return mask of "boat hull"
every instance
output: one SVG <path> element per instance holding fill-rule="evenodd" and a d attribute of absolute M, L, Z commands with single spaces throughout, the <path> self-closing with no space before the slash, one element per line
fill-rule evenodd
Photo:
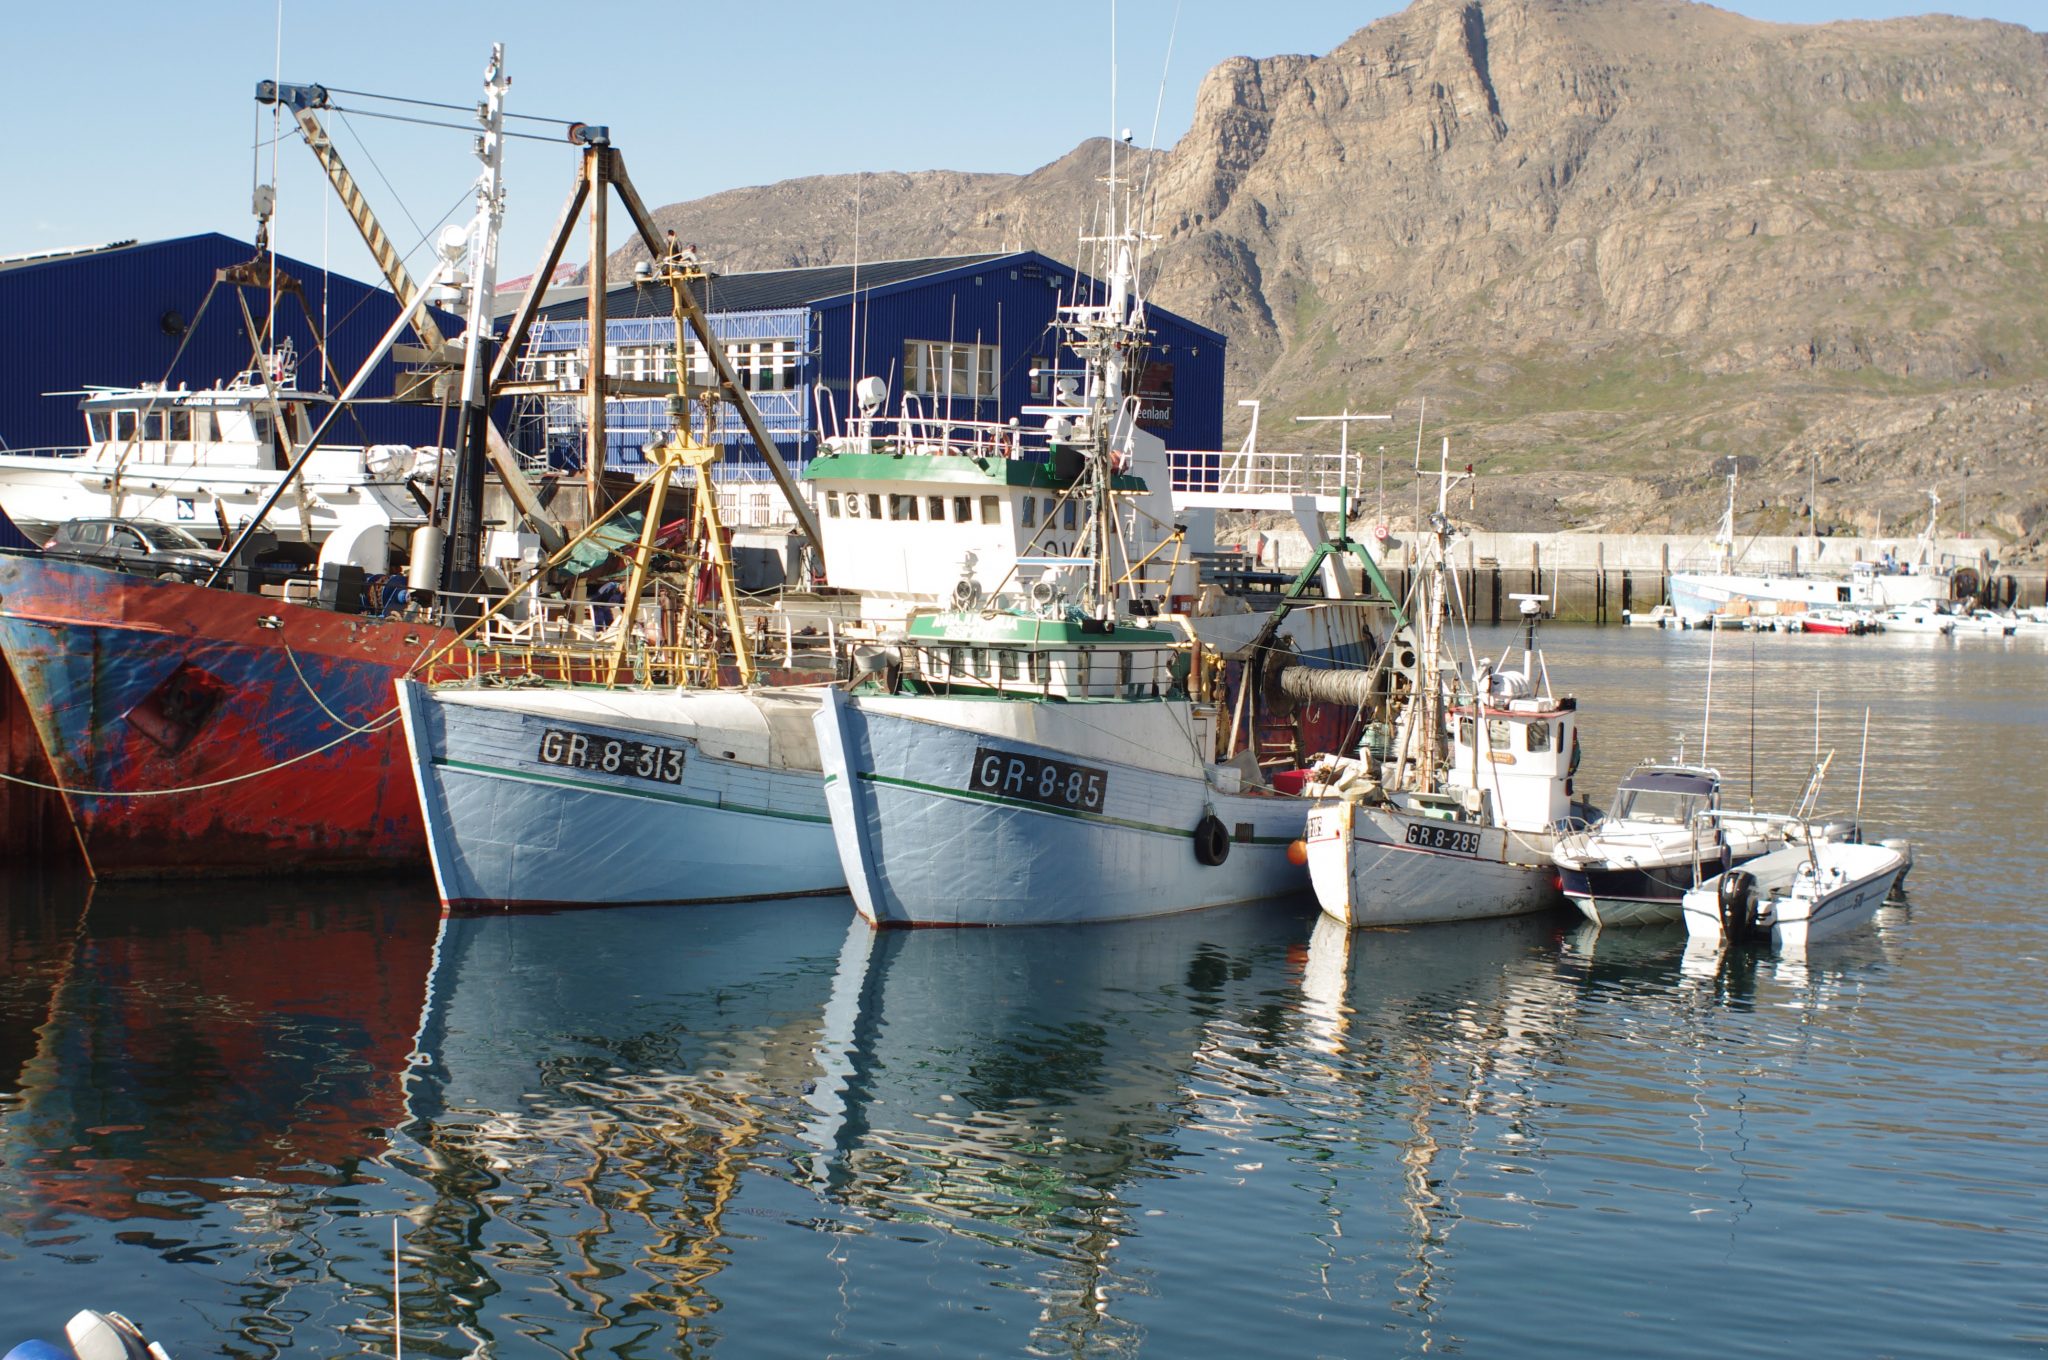
<path fill-rule="evenodd" d="M 884 711 L 835 690 L 828 693 L 816 723 L 829 807 L 849 888 L 861 913 L 879 925 L 1023 925 L 1134 919 L 1299 893 L 1308 887 L 1305 872 L 1290 862 L 1288 846 L 1302 834 L 1307 802 L 1279 794 L 1220 793 L 1197 774 L 1180 775 Z M 1103 776 L 1095 807 L 1059 806 L 977 788 L 976 767 L 992 757 L 1025 761 L 1033 771 L 1085 768 Z M 1232 837 L 1220 864 L 1204 864 L 1196 854 L 1196 829 L 1211 809 Z"/>
<path fill-rule="evenodd" d="M 1514 832 L 1498 826 L 1446 822 L 1396 808 L 1367 806 L 1343 801 L 1320 804 L 1308 818 L 1306 840 L 1308 867 L 1319 904 L 1327 915 L 1352 928 L 1470 920 L 1533 913 L 1559 906 L 1558 871 L 1550 861 L 1553 836 Z M 1445 844 L 1421 846 L 1409 840 L 1411 835 Z"/>
<path fill-rule="evenodd" d="M 423 868 L 425 843 L 392 698 L 392 681 L 452 634 L 435 626 L 346 615 L 255 596 L 127 575 L 50 558 L 0 556 L 0 642 L 91 873 L 102 878 L 168 877 L 209 873 L 275 874 Z"/>
<path fill-rule="evenodd" d="M 1651 867 L 1559 866 L 1560 886 L 1564 897 L 1591 923 L 1602 926 L 1634 926 L 1678 923 L 1682 914 L 1682 896 L 1696 881 L 1693 865 L 1682 862 Z M 1697 876 L 1705 877 L 1720 873 L 1726 865 L 1719 857 L 1701 860 Z"/>
<path fill-rule="evenodd" d="M 1890 846 L 1821 841 L 1813 846 L 1791 846 L 1758 858 L 1744 868 L 1754 875 L 1758 891 L 1770 905 L 1769 946 L 1781 952 L 1800 952 L 1810 945 L 1868 923 L 1900 882 L 1911 861 L 1905 853 Z M 1722 881 L 1718 876 L 1685 893 L 1682 910 L 1690 942 L 1716 948 L 1727 945 L 1720 911 L 1719 892 Z M 1817 876 L 1809 867 L 1818 863 Z"/>
<path fill-rule="evenodd" d="M 434 871 L 443 904 L 451 911 L 714 902 L 844 892 L 845 880 L 832 836 L 814 747 L 805 741 L 790 765 L 728 758 L 722 753 L 756 734 L 763 705 L 777 705 L 807 739 L 814 699 L 742 693 L 690 696 L 671 691 L 439 691 L 409 679 L 397 687 Z M 608 742 L 642 752 L 654 775 L 637 775 L 629 758 L 615 771 L 562 763 L 577 751 L 604 752 Z M 716 714 L 688 721 L 691 698 L 712 700 L 736 722 L 730 734 L 721 734 Z"/>

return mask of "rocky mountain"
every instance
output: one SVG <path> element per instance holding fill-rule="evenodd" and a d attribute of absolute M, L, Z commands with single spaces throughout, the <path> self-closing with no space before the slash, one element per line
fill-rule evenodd
<path fill-rule="evenodd" d="M 1937 17 L 1796 27 L 1755 21 L 1688 0 L 1418 0 L 1321 57 L 1232 58 L 1206 76 L 1189 133 L 1139 166 L 1154 179 L 1154 300 L 1230 335 L 1232 396 L 1262 397 L 1269 418 L 1350 408 L 1392 410 L 1411 442 L 1417 418 L 1481 471 L 1477 516 L 1493 528 L 1693 528 L 1719 515 L 1719 469 L 1737 457 L 1759 501 L 1748 527 L 1801 529 L 1810 486 L 1823 524 L 1898 526 L 1935 486 L 1954 510 L 1967 490 L 1972 527 L 2039 548 L 2048 525 L 2048 36 L 2011 25 Z M 656 215 L 734 269 L 824 263 L 852 258 L 858 195 L 859 252 L 866 259 L 1025 245 L 1071 260 L 1107 151 L 1095 141 L 1030 174 L 882 173 L 791 181 L 670 206 Z"/>

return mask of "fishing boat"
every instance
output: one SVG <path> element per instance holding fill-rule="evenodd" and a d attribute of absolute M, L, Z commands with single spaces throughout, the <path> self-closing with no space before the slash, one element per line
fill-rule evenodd
<path fill-rule="evenodd" d="M 332 531 L 318 593 L 274 587 L 257 594 L 115 572 L 54 556 L 0 555 L 0 647 L 24 702 L 7 720 L 31 724 L 89 872 L 103 878 L 162 877 L 209 873 L 273 874 L 413 868 L 425 847 L 391 695 L 391 682 L 457 636 L 420 609 L 393 610 L 403 593 L 387 578 L 368 591 L 362 562 L 331 559 L 344 540 L 375 545 L 366 561 L 376 566 L 389 527 L 379 518 L 361 540 Z M 482 447 L 482 302 L 490 293 L 502 196 L 498 191 L 505 89 L 502 50 L 495 47 L 486 74 L 476 211 L 468 225 L 445 232 L 436 266 L 421 286 L 402 276 L 400 315 L 321 419 L 323 431 L 357 394 L 408 324 L 439 337 L 424 317 L 425 299 L 441 284 L 465 279 L 473 306 L 461 358 L 468 394 L 460 444 Z M 225 575 L 277 506 L 320 457 L 322 430 L 314 430 L 269 481 L 262 499 L 237 529 L 216 578 Z M 266 369 L 263 410 L 270 410 L 279 374 Z M 415 557 L 437 556 L 437 549 L 415 543 Z M 481 458 L 470 484 L 481 486 Z"/>
<path fill-rule="evenodd" d="M 1448 552 L 1455 534 L 1446 512 L 1451 485 L 1446 449 L 1434 526 L 1434 551 L 1416 583 L 1428 591 L 1421 675 L 1400 715 L 1391 753 L 1335 757 L 1318 763 L 1303 791 L 1316 802 L 1306 826 L 1305 857 L 1322 910 L 1347 927 L 1379 926 L 1512 915 L 1543 910 L 1560 902 L 1553 849 L 1575 812 L 1572 783 L 1579 752 L 1579 712 L 1575 697 L 1554 695 L 1535 637 L 1542 597 L 1518 596 L 1523 624 L 1521 664 L 1473 658 Z M 1448 624 L 1465 631 L 1466 661 L 1452 653 Z"/>
<path fill-rule="evenodd" d="M 687 419 L 647 450 L 655 470 L 608 517 L 643 497 L 642 528 L 610 630 L 610 661 L 582 679 L 508 689 L 489 671 L 437 686 L 409 678 L 398 683 L 400 706 L 437 886 L 448 910 L 708 902 L 844 891 L 845 881 L 831 834 L 812 722 L 821 689 L 759 686 L 710 473 L 721 449 Z M 529 585 L 517 648 L 494 641 L 490 629 L 515 600 L 509 595 L 476 625 L 487 651 L 532 671 L 531 657 L 570 642 L 537 594 L 550 561 Z M 666 574 L 654 570 L 670 486 L 687 477 L 691 533 L 668 537 Z M 686 288 L 702 279 L 701 268 L 677 254 L 658 262 L 674 298 L 677 345 L 682 344 Z M 555 556 L 567 559 L 604 524 L 599 520 Z M 648 637 L 638 635 L 649 599 L 656 599 Z M 834 657 L 827 653 L 816 678 L 834 679 Z M 676 410 L 690 411 L 679 387 Z"/>
<path fill-rule="evenodd" d="M 1785 842 L 1767 821 L 1723 815 L 1721 774 L 1709 765 L 1646 761 L 1623 777 L 1606 815 L 1589 827 L 1562 836 L 1552 849 L 1564 896 L 1595 926 L 1667 924 L 1679 921 L 1681 897 L 1701 878 L 1748 861 Z"/>
<path fill-rule="evenodd" d="M 1898 561 L 1888 553 L 1879 562 L 1855 562 L 1838 571 L 1803 570 L 1790 565 L 1760 565 L 1745 569 L 1736 546 L 1735 518 L 1736 472 L 1730 467 L 1726 509 L 1712 541 L 1712 560 L 1702 569 L 1673 572 L 1668 583 L 1671 604 L 1682 616 L 1697 618 L 1723 613 L 1731 603 L 1778 607 L 1789 604 L 1812 610 L 1838 608 L 1881 611 L 1897 606 L 1921 605 L 1973 595 L 1980 585 L 1976 571 L 1938 559 L 1936 534 L 1940 497 L 1931 490 L 1929 516 L 1907 560 Z"/>
<path fill-rule="evenodd" d="M 298 387 L 298 358 L 289 338 L 225 383 L 201 390 L 169 390 L 161 386 L 92 389 L 80 402 L 89 442 L 83 449 L 42 455 L 0 453 L 0 504 L 23 530 L 39 538 L 73 518 L 120 518 L 175 525 L 204 540 L 224 541 L 255 516 L 336 404 L 334 395 Z M 403 445 L 333 446 L 321 443 L 291 482 L 292 497 L 284 536 L 301 546 L 300 566 L 320 561 L 350 563 L 369 571 L 389 570 L 391 541 L 428 522 L 431 493 L 447 451 Z M 254 280 L 266 260 L 242 268 Z"/>
<path fill-rule="evenodd" d="M 1055 513 L 1072 503 L 1076 537 L 1068 556 L 1039 562 L 1038 578 L 991 595 L 966 559 L 944 610 L 912 617 L 898 644 L 868 654 L 857 691 L 830 690 L 816 721 L 833 829 L 850 890 L 861 913 L 877 925 L 1014 925 L 1132 919 L 1279 895 L 1307 886 L 1289 848 L 1300 835 L 1307 804 L 1277 789 L 1249 751 L 1225 762 L 1231 724 L 1210 694 L 1214 666 L 1196 634 L 1173 616 L 1133 615 L 1119 589 L 1119 534 L 1112 487 L 1134 435 L 1139 405 L 1124 383 L 1146 342 L 1143 302 L 1136 290 L 1137 230 L 1111 215 L 1105 291 L 1060 309 L 1063 345 L 1081 360 L 1081 379 L 1060 385 L 1051 404 L 1025 412 L 1044 419 L 1054 464 L 1072 471 Z M 1350 552 L 1377 591 L 1380 611 L 1400 611 L 1362 545 L 1322 545 L 1295 584 L 1297 597 L 1331 557 Z M 1270 643 L 1285 609 L 1258 625 L 1261 645 Z"/>
<path fill-rule="evenodd" d="M 1704 947 L 1763 945 L 1781 951 L 1795 951 L 1868 922 L 1898 885 L 1910 864 L 1910 854 L 1899 846 L 1807 837 L 1705 880 L 1683 894 L 1682 909 L 1689 940 Z"/>

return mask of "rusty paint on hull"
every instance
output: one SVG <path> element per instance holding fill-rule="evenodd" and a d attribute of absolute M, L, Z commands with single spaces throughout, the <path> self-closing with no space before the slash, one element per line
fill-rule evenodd
<path fill-rule="evenodd" d="M 350 616 L 261 597 L 131 576 L 48 558 L 0 557 L 0 649 L 13 673 L 92 874 L 101 878 L 426 868 L 423 831 L 394 706 L 393 680 L 452 635 L 437 626 Z"/>

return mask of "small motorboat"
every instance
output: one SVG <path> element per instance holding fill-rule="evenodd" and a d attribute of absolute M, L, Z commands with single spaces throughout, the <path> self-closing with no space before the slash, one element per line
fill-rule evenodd
<path fill-rule="evenodd" d="M 1911 848 L 1899 842 L 1870 843 L 1809 837 L 1710 878 L 1683 894 L 1682 911 L 1690 942 L 1711 947 L 1767 946 L 1781 952 L 1802 950 L 1812 943 L 1867 923 L 1899 886 L 1911 864 Z"/>
<path fill-rule="evenodd" d="M 1785 842 L 1786 819 L 1720 815 L 1721 775 L 1705 765 L 1649 761 L 1628 773 L 1621 781 L 1609 813 L 1589 827 L 1562 837 L 1551 851 L 1564 895 L 1589 921 L 1598 926 L 1669 924 L 1679 921 L 1682 895 L 1704 877 L 1746 862 Z"/>
<path fill-rule="evenodd" d="M 1955 630 L 1955 617 L 1933 605 L 1923 604 L 1894 606 L 1881 615 L 1881 628 L 1887 632 L 1912 634 L 1949 635 Z"/>
<path fill-rule="evenodd" d="M 1810 611 L 1798 617 L 1801 631 L 1815 634 L 1838 635 L 1861 635 L 1874 630 L 1872 617 L 1863 611 L 1831 609 Z"/>
<path fill-rule="evenodd" d="M 2018 627 L 2018 622 L 2014 617 L 1986 609 L 1977 609 L 1967 614 L 1956 616 L 1954 623 L 1954 635 L 1958 637 L 1969 636 L 1999 637 L 2013 635 Z"/>

